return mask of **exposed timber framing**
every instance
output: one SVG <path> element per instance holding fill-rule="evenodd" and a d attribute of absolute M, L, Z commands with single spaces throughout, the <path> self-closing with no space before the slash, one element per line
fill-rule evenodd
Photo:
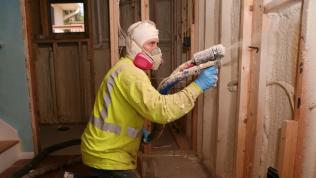
<path fill-rule="evenodd" d="M 179 146 L 180 150 L 185 151 L 190 151 L 190 147 L 191 147 L 187 140 L 188 139 L 186 139 L 184 134 L 180 134 L 176 132 L 178 131 L 174 128 L 171 127 L 173 126 L 167 126 L 177 145 Z"/>
<path fill-rule="evenodd" d="M 231 74 L 233 64 L 228 66 L 222 66 L 219 71 L 218 91 L 217 106 L 217 134 L 216 139 L 217 143 L 216 148 L 216 177 L 221 178 L 227 177 L 231 177 L 227 166 L 231 160 L 227 159 L 229 153 L 228 152 L 229 149 L 235 149 L 233 148 L 229 148 L 229 128 L 231 117 L 231 109 L 232 105 L 227 103 L 233 103 L 233 97 L 232 93 L 227 90 L 227 84 L 231 79 L 232 75 Z M 227 12 L 231 10 L 233 4 L 233 0 L 228 0 L 226 1 L 217 1 L 217 6 L 215 6 L 214 10 L 218 9 L 218 12 L 216 13 L 216 17 L 214 17 L 214 23 L 209 25 L 216 26 L 213 33 L 214 42 L 215 44 L 220 43 L 229 48 L 232 44 L 232 39 L 234 34 L 232 30 L 232 26 L 231 19 L 234 18 L 230 15 L 227 15 Z M 228 63 L 232 63 L 232 50 L 225 50 L 225 56 L 223 60 Z M 232 167 L 228 168 L 232 170 Z"/>
<path fill-rule="evenodd" d="M 49 35 L 49 26 L 48 17 L 49 19 L 48 14 L 48 1 L 46 0 L 41 0 L 39 1 L 40 7 L 40 11 L 41 15 L 40 15 L 42 34 L 44 37 L 48 37 Z"/>
<path fill-rule="evenodd" d="M 265 177 L 265 173 L 263 169 L 260 169 L 262 164 L 261 151 L 262 145 L 262 141 L 264 114 L 265 102 L 265 89 L 266 87 L 265 70 L 266 72 L 265 65 L 266 60 L 262 59 L 261 60 L 262 38 L 263 12 L 264 11 L 263 4 L 263 0 L 253 0 L 252 22 L 251 43 L 250 50 L 251 48 L 250 65 L 250 79 L 249 90 L 250 94 L 248 104 L 248 113 L 246 133 L 246 149 L 244 173 L 244 177 Z"/>
<path fill-rule="evenodd" d="M 252 5 L 252 0 L 243 0 L 241 3 L 241 22 L 240 41 L 241 39 L 240 53 L 238 87 L 238 92 L 237 101 L 238 99 L 237 108 L 236 135 L 235 161 L 234 170 L 234 174 L 236 178 L 245 178 L 246 168 L 245 162 L 246 152 L 245 154 L 246 148 L 246 128 L 248 120 L 248 115 L 247 117 L 248 109 L 249 92 L 250 70 L 250 62 L 251 58 L 248 46 L 249 47 L 251 43 L 251 36 L 250 36 L 252 29 L 252 14 L 250 10 L 250 6 Z"/>
<path fill-rule="evenodd" d="M 149 0 L 141 0 L 141 20 L 149 20 Z"/>
<path fill-rule="evenodd" d="M 117 0 L 110 0 L 109 3 L 109 7 L 110 31 L 110 40 L 111 62 L 111 66 L 115 65 L 116 63 L 119 59 L 119 52 L 118 47 L 119 43 L 118 36 L 119 28 L 118 30 L 119 16 L 119 1 Z"/>
<path fill-rule="evenodd" d="M 298 125 L 297 121 L 289 120 L 285 120 L 282 125 L 280 142 L 279 145 L 279 150 L 277 168 L 280 178 L 293 178 L 294 174 L 294 165 L 297 140 L 297 133 Z"/>
<path fill-rule="evenodd" d="M 141 20 L 149 20 L 149 0 L 141 0 Z M 152 130 L 152 125 L 150 121 L 146 119 L 144 123 L 144 128 L 146 128 L 150 133 Z M 145 154 L 149 154 L 152 150 L 152 146 L 151 144 L 148 144 L 144 145 L 144 152 Z M 150 73 L 148 73 L 149 78 L 150 77 Z"/>
<path fill-rule="evenodd" d="M 308 147 L 307 143 L 311 136 L 309 135 L 307 131 L 312 129 L 310 124 L 314 119 L 310 107 L 310 105 L 315 101 L 310 101 L 315 99 L 313 93 L 315 93 L 315 83 L 314 76 L 315 68 L 316 64 L 314 59 L 316 55 L 315 51 L 316 51 L 315 47 L 316 41 L 314 36 L 316 28 L 315 25 L 315 14 L 314 10 L 316 7 L 316 0 L 302 0 L 301 23 L 298 60 L 296 80 L 295 97 L 294 120 L 298 122 L 298 132 L 296 152 L 295 159 L 295 168 L 294 177 L 313 177 L 316 175 L 305 175 L 309 172 L 314 172 L 314 166 L 307 166 L 305 165 L 310 164 L 309 157 L 316 158 L 310 154 L 314 153 L 307 150 L 307 146 Z"/>
<path fill-rule="evenodd" d="M 205 12 L 203 6 L 204 8 L 205 2 L 203 1 L 195 1 L 194 4 L 194 20 L 193 18 L 194 24 L 194 29 L 195 33 L 194 38 L 194 45 L 193 52 L 199 51 L 200 49 L 204 49 L 204 21 L 204 14 Z M 197 155 L 202 158 L 203 154 L 203 115 L 204 111 L 203 107 L 204 103 L 204 94 L 203 94 L 198 97 L 195 107 L 193 113 L 197 114 L 192 116 L 192 120 L 197 120 L 197 137 L 198 135 L 197 142 Z"/>
<path fill-rule="evenodd" d="M 197 108 L 195 108 L 192 110 L 191 121 L 191 126 L 192 130 L 191 134 L 192 148 L 193 152 L 197 152 L 197 145 L 198 139 L 197 141 L 198 135 L 197 136 L 198 132 L 197 127 L 198 122 L 196 118 L 197 116 Z M 191 24 L 191 52 L 190 50 L 191 56 L 194 54 L 195 50 L 195 25 L 193 24 Z"/>
<path fill-rule="evenodd" d="M 281 9 L 285 8 L 294 4 L 297 3 L 301 2 L 303 0 L 274 0 L 264 5 L 264 13 L 268 13 L 278 11 Z"/>
<path fill-rule="evenodd" d="M 88 19 L 89 37 L 87 40 L 88 49 L 87 60 L 89 61 L 90 65 L 90 75 L 91 79 L 90 84 L 90 89 L 92 93 L 91 92 L 90 101 L 90 105 L 92 105 L 93 107 L 94 102 L 95 94 L 96 96 L 95 89 L 95 79 L 94 81 L 95 75 L 94 68 L 93 51 L 93 38 L 94 40 L 93 31 L 93 23 L 92 25 L 93 19 L 92 21 L 93 3 L 95 2 L 91 1 L 87 1 L 88 5 Z M 79 43 L 83 44 L 84 43 L 83 41 L 79 41 Z"/>
<path fill-rule="evenodd" d="M 21 6 L 22 22 L 23 22 L 22 26 L 23 30 L 25 52 L 26 66 L 27 79 L 29 90 L 29 104 L 31 116 L 31 122 L 33 137 L 32 135 L 33 140 L 34 152 L 36 155 L 39 151 L 40 139 L 39 140 L 38 114 L 36 114 L 38 110 L 37 102 L 36 97 L 36 84 L 35 73 L 35 69 L 33 61 L 34 58 L 32 50 L 32 40 L 30 20 L 30 11 L 29 6 L 30 0 L 21 0 Z"/>
<path fill-rule="evenodd" d="M 89 8 L 87 16 L 90 19 L 86 21 L 90 24 L 86 27 L 88 27 L 89 37 L 81 35 L 79 36 L 63 36 L 63 38 L 53 38 L 49 31 L 48 6 L 48 1 L 46 0 L 35 2 L 28 0 L 20 0 L 21 7 L 21 11 L 23 24 L 22 24 L 24 35 L 25 52 L 26 68 L 27 79 L 29 91 L 29 103 L 31 118 L 31 126 L 32 126 L 34 153 L 37 154 L 41 149 L 39 126 L 40 120 L 39 109 L 39 94 L 37 90 L 37 86 L 39 81 L 37 81 L 35 62 L 36 62 L 38 49 L 37 45 L 45 44 L 49 44 L 53 50 L 53 56 L 56 56 L 57 54 L 58 43 L 69 43 L 88 44 L 88 60 L 92 62 L 92 55 L 91 51 L 92 47 L 91 36 L 92 38 L 91 11 L 91 6 L 88 5 Z M 40 15 L 39 21 L 41 30 L 37 31 L 33 23 L 37 21 L 33 19 L 34 13 L 32 13 L 33 7 L 37 3 L 38 3 L 41 16 Z M 52 107 L 55 112 L 53 114 L 57 115 L 57 104 L 55 99 Z M 34 38 L 34 33 L 38 33 L 43 37 L 39 38 Z M 55 88 L 53 86 L 53 92 L 54 98 L 56 97 Z M 53 71 L 50 74 L 54 80 L 55 75 Z M 56 61 L 50 59 L 50 63 L 52 64 Z M 92 64 L 90 66 L 93 72 L 93 68 Z M 87 3 L 91 3 L 91 1 L 87 1 Z M 91 85 L 91 86 L 93 90 L 93 85 Z"/>

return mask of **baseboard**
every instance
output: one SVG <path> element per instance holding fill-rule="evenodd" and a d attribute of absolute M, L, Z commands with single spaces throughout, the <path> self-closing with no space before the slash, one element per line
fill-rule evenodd
<path fill-rule="evenodd" d="M 18 155 L 18 159 L 30 159 L 34 158 L 34 152 L 20 152 Z"/>

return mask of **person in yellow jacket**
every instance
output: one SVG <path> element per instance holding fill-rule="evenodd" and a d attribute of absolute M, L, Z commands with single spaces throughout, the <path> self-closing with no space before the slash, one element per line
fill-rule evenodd
<path fill-rule="evenodd" d="M 162 62 L 161 53 L 157 45 L 159 41 L 158 32 L 154 23 L 150 21 L 140 21 L 133 24 L 129 27 L 127 32 L 128 37 L 126 46 L 127 56 L 121 58 L 117 64 L 111 68 L 105 76 L 98 91 L 90 120 L 87 125 L 82 136 L 81 150 L 83 163 L 88 166 L 93 168 L 101 177 L 109 177 L 118 178 L 123 177 L 132 178 L 137 177 L 136 168 L 137 153 L 140 146 L 144 121 L 146 119 L 156 123 L 165 124 L 173 121 L 188 113 L 193 107 L 196 99 L 202 92 L 214 86 L 217 81 L 217 67 L 212 67 L 204 70 L 196 80 L 182 90 L 174 94 L 162 95 L 154 88 L 145 72 L 147 70 L 157 70 Z"/>

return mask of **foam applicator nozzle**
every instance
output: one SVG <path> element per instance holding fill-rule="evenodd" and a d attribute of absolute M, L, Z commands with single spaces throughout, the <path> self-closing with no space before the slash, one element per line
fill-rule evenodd
<path fill-rule="evenodd" d="M 219 44 L 214 46 L 213 46 L 205 50 L 201 51 L 198 52 L 193 54 L 193 57 L 192 62 L 197 65 L 210 61 L 213 61 L 223 57 L 225 53 L 225 47 L 223 45 Z"/>

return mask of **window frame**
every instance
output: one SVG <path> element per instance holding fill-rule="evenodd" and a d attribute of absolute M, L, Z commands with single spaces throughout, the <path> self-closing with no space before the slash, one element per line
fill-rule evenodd
<path fill-rule="evenodd" d="M 89 14 L 88 9 L 89 11 L 88 5 L 88 1 L 86 0 L 47 0 L 47 21 L 48 27 L 47 25 L 49 36 L 50 36 L 54 39 L 75 39 L 88 38 L 89 36 L 89 25 L 88 20 L 89 20 L 88 16 Z M 53 3 L 83 3 L 84 15 L 84 32 L 72 32 L 58 33 L 54 33 L 53 30 L 52 25 L 52 21 L 51 4 L 55 4 Z"/>

